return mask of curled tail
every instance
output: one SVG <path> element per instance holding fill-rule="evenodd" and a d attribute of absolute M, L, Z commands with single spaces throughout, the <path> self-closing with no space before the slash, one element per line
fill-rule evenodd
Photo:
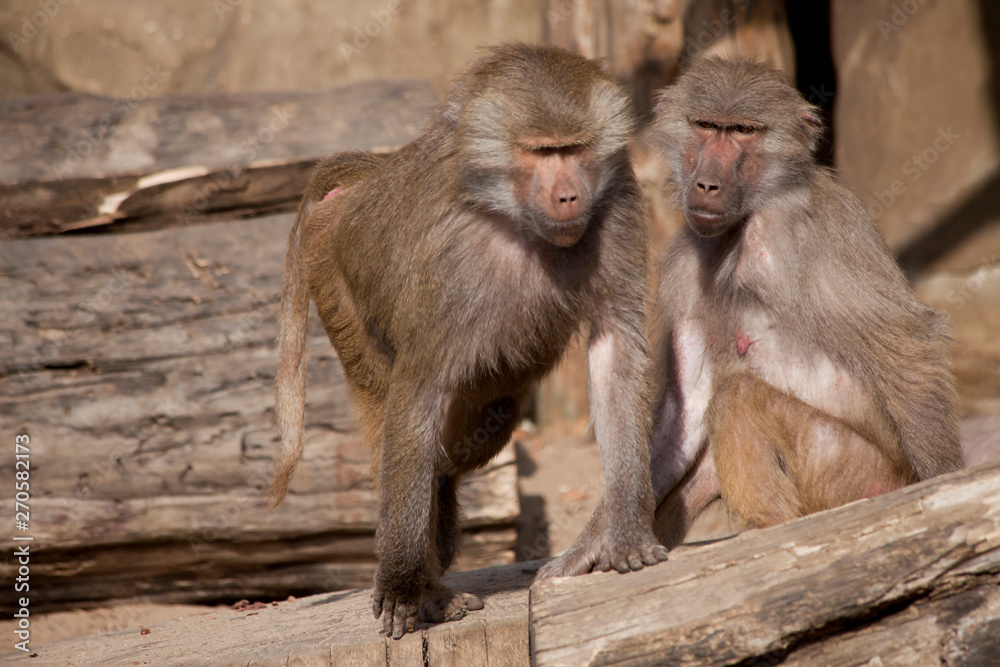
<path fill-rule="evenodd" d="M 385 157 L 359 152 L 335 154 L 319 163 L 310 180 L 300 205 L 288 242 L 282 286 L 282 294 L 279 317 L 278 356 L 279 360 L 275 383 L 276 419 L 281 446 L 274 469 L 274 475 L 268 502 L 269 508 L 273 509 L 282 501 L 303 454 L 305 400 L 307 381 L 305 350 L 310 294 L 305 269 L 302 263 L 302 234 L 311 210 L 315 204 L 338 193 L 340 189 L 355 182 L 381 165 Z"/>

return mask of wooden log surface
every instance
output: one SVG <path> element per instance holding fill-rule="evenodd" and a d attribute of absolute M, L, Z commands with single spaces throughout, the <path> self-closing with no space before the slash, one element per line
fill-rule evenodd
<path fill-rule="evenodd" d="M 254 93 L 154 97 L 139 102 L 80 94 L 56 94 L 0 100 L 0 239 L 106 226 L 116 221 L 147 225 L 189 223 L 221 211 L 227 214 L 295 209 L 315 161 L 327 154 L 342 150 L 392 151 L 411 141 L 437 102 L 429 83 L 417 81 L 395 82 L 375 81 L 318 92 Z"/>
<path fill-rule="evenodd" d="M 374 569 L 375 498 L 369 479 L 369 455 L 359 443 L 339 362 L 314 315 L 308 333 L 309 381 L 305 458 L 284 503 L 272 513 L 263 507 L 276 449 L 273 421 L 276 318 L 285 243 L 293 216 L 281 215 L 233 223 L 219 223 L 128 234 L 21 239 L 0 243 L 0 287 L 6 316 L 0 321 L 0 435 L 9 443 L 21 432 L 31 437 L 31 530 L 39 554 L 32 564 L 32 605 L 63 607 L 112 599 L 139 599 L 176 602 L 306 593 L 368 585 Z M 510 447 L 487 468 L 462 487 L 466 533 L 460 569 L 512 562 L 518 506 L 515 458 Z M 13 518 L 14 457 L 0 459 L 0 510 Z M 0 564 L 0 575 L 11 575 L 16 563 Z"/>
<path fill-rule="evenodd" d="M 159 666 L 192 665 L 379 667 L 469 666 L 496 667 L 525 667 L 529 664 L 527 591 L 538 563 L 520 563 L 512 565 L 450 575 L 445 579 L 452 587 L 482 596 L 486 607 L 458 621 L 437 625 L 419 624 L 416 631 L 396 641 L 383 637 L 371 611 L 371 589 L 354 590 L 280 602 L 242 610 L 215 612 L 149 626 L 145 635 L 138 626 L 111 633 L 65 640 L 31 648 L 36 658 L 22 652 L 0 654 L 0 665 L 68 665 L 89 666 L 146 664 Z"/>
<path fill-rule="evenodd" d="M 0 654 L 2 664 L 77 665 L 145 664 L 290 665 L 525 665 L 530 651 L 533 665 L 936 665 L 997 665 L 1000 659 L 1000 461 L 767 529 L 752 531 L 722 542 L 677 547 L 668 562 L 625 576 L 611 573 L 539 582 L 526 592 L 539 561 L 449 575 L 449 585 L 485 596 L 486 608 L 457 622 L 425 627 L 397 642 L 380 637 L 370 611 L 370 589 L 336 593 L 165 622 L 142 634 L 140 627 L 31 647 L 38 657 L 17 653 Z"/>
<path fill-rule="evenodd" d="M 866 500 L 703 547 L 677 549 L 666 563 L 624 576 L 613 573 L 540 582 L 531 591 L 531 627 L 534 665 L 892 665 L 1000 665 L 1000 462 L 993 462 Z"/>

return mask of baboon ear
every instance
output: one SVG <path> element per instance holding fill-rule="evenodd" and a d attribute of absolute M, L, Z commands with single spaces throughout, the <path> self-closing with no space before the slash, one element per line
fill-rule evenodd
<path fill-rule="evenodd" d="M 806 138 L 806 142 L 811 152 L 815 151 L 823 132 L 823 123 L 816 109 L 812 108 L 808 108 L 799 112 L 799 116 L 800 125 Z"/>

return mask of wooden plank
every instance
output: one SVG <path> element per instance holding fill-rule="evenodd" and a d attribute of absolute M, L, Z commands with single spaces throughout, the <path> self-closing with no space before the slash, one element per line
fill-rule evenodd
<path fill-rule="evenodd" d="M 768 529 L 749 531 L 733 539 L 702 547 L 677 549 L 667 563 L 625 576 L 609 574 L 542 581 L 531 590 L 531 631 L 535 665 L 723 665 L 750 664 L 855 665 L 878 656 L 881 664 L 964 664 L 965 659 L 989 657 L 982 665 L 1000 663 L 1000 497 L 1000 462 L 991 463 Z"/>
<path fill-rule="evenodd" d="M 53 94 L 0 101 L 0 239 L 109 225 L 120 220 L 174 224 L 191 222 L 220 211 L 227 213 L 294 210 L 315 162 L 327 153 L 356 149 L 381 152 L 393 151 L 412 140 L 437 102 L 429 83 L 420 81 L 374 81 L 318 92 L 251 93 L 156 97 L 136 103 L 84 94 Z"/>
<path fill-rule="evenodd" d="M 32 608 L 37 612 L 106 605 L 109 600 L 119 602 L 194 603 L 231 602 L 242 598 L 281 599 L 289 595 L 307 595 L 370 585 L 374 577 L 373 530 L 358 536 L 331 531 L 294 539 L 239 543 L 222 540 L 193 548 L 190 542 L 128 544 L 116 549 L 46 550 L 40 560 L 32 562 Z M 517 531 L 512 527 L 465 530 L 453 570 L 460 571 L 513 563 Z M 357 546 L 357 553 L 343 555 L 345 544 Z M 12 576 L 14 570 L 3 570 L 5 576 Z"/>
<path fill-rule="evenodd" d="M 346 591 L 280 602 L 255 610 L 215 612 L 149 626 L 150 633 L 142 635 L 137 628 L 30 647 L 39 657 L 31 658 L 19 651 L 0 655 L 0 663 L 7 665 L 81 664 L 92 665 L 150 664 L 275 665 L 296 664 L 371 667 L 401 664 L 421 667 L 454 664 L 524 667 L 530 663 L 527 647 L 528 621 L 527 607 L 528 589 L 539 562 L 518 564 L 450 575 L 446 578 L 450 586 L 482 596 L 486 608 L 470 613 L 465 619 L 440 625 L 419 624 L 416 631 L 395 642 L 378 633 L 380 626 L 371 614 L 371 589 Z M 524 642 L 492 642 L 486 628 L 505 627 L 504 634 L 524 637 Z"/>
<path fill-rule="evenodd" d="M 339 362 L 315 316 L 308 333 L 309 387 L 305 459 L 284 503 L 272 513 L 265 509 L 265 494 L 277 449 L 273 423 L 274 340 L 284 247 L 293 216 L 281 215 L 252 220 L 128 234 L 17 239 L 0 244 L 0 287 L 9 316 L 0 320 L 0 431 L 9 442 L 20 432 L 31 436 L 32 534 L 46 555 L 32 564 L 33 605 L 90 604 L 106 599 L 213 600 L 250 595 L 275 596 L 365 585 L 372 579 L 376 500 L 369 478 L 369 455 L 358 439 Z M 518 504 L 514 454 L 510 447 L 487 468 L 463 481 L 466 539 L 457 567 L 478 567 L 512 562 Z M 0 480 L 13 480 L 13 457 L 0 460 Z M 0 511 L 13 512 L 13 488 L 4 487 Z M 14 572 L 9 563 L 0 565 L 0 576 Z"/>
<path fill-rule="evenodd" d="M 529 634 L 518 618 L 513 616 L 504 621 L 499 620 L 486 624 L 486 634 L 488 667 L 519 667 L 525 664 L 524 657 L 530 655 Z"/>
<path fill-rule="evenodd" d="M 488 655 L 486 635 L 486 626 L 481 620 L 461 626 L 446 623 L 439 627 L 433 629 L 433 640 L 429 634 L 427 646 L 427 659 L 428 663 L 445 667 L 465 667 L 469 665 L 481 664 Z"/>

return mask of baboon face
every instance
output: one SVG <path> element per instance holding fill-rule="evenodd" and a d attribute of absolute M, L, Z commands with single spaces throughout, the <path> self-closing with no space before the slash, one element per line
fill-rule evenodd
<path fill-rule="evenodd" d="M 539 236 L 557 246 L 566 247 L 576 244 L 586 229 L 599 180 L 597 171 L 592 162 L 592 150 L 584 144 L 561 145 L 547 137 L 529 137 L 517 142 L 513 150 L 517 167 L 513 181 L 514 195 Z"/>
<path fill-rule="evenodd" d="M 701 236 L 715 236 L 749 216 L 746 193 L 756 189 L 763 172 L 763 161 L 759 148 L 761 134 L 766 130 L 753 124 L 725 122 L 717 118 L 695 118 L 690 121 L 691 137 L 681 152 L 687 176 L 682 194 L 687 222 Z"/>
<path fill-rule="evenodd" d="M 628 167 L 626 149 L 635 122 L 627 96 L 612 76 L 594 63 L 551 48 L 518 50 L 502 47 L 493 58 L 484 59 L 456 85 L 446 104 L 445 117 L 452 122 L 461 167 L 460 186 L 467 201 L 480 208 L 506 215 L 516 228 L 562 248 L 573 246 L 583 235 L 597 205 L 620 169 Z"/>
<path fill-rule="evenodd" d="M 815 170 L 812 153 L 822 131 L 822 124 L 815 109 L 773 69 L 751 60 L 728 61 L 713 57 L 695 62 L 675 84 L 660 93 L 654 133 L 671 167 L 671 179 L 676 187 L 679 204 L 691 229 L 701 236 L 716 236 L 747 219 L 764 204 L 808 183 Z"/>

